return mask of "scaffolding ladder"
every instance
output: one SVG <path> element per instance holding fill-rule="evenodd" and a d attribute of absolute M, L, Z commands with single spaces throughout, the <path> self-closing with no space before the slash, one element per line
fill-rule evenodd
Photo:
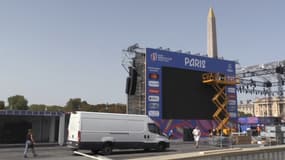
<path fill-rule="evenodd" d="M 207 84 L 212 85 L 212 86 L 216 92 L 216 93 L 212 99 L 212 102 L 217 106 L 217 110 L 216 111 L 213 115 L 213 118 L 218 124 L 216 128 L 218 130 L 222 130 L 223 128 L 227 128 L 227 124 L 230 118 L 230 116 L 226 108 L 228 104 L 228 98 L 226 94 L 225 93 L 226 86 L 231 86 L 235 85 L 239 83 L 239 80 L 235 78 L 227 78 L 224 74 L 216 73 L 204 73 L 202 76 L 202 80 L 204 84 Z"/>

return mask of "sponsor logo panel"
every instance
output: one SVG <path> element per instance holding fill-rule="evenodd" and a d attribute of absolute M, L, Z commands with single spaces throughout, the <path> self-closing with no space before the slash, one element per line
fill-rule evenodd
<path fill-rule="evenodd" d="M 235 94 L 236 92 L 236 88 L 230 87 L 227 88 L 228 93 L 232 93 Z"/>
<path fill-rule="evenodd" d="M 149 93 L 152 94 L 159 94 L 160 92 L 161 91 L 157 88 L 149 88 Z"/>
<path fill-rule="evenodd" d="M 159 109 L 159 103 L 149 103 L 148 106 L 149 109 Z"/>
<path fill-rule="evenodd" d="M 228 94 L 228 98 L 231 99 L 235 99 L 236 97 L 236 95 L 234 94 Z"/>
<path fill-rule="evenodd" d="M 148 81 L 148 86 L 153 87 L 159 87 L 159 81 Z"/>
<path fill-rule="evenodd" d="M 237 116 L 236 112 L 230 112 L 229 114 L 231 118 L 236 118 Z"/>
<path fill-rule="evenodd" d="M 227 111 L 231 112 L 235 112 L 236 110 L 236 106 L 228 106 Z"/>
<path fill-rule="evenodd" d="M 228 103 L 230 105 L 235 106 L 236 104 L 236 100 L 229 100 Z"/>
<path fill-rule="evenodd" d="M 160 113 L 159 115 L 159 111 L 155 110 L 149 110 L 148 113 L 149 116 L 154 117 L 159 117 Z"/>
<path fill-rule="evenodd" d="M 158 80 L 159 78 L 159 74 L 155 73 L 150 73 L 149 75 L 149 79 L 154 80 Z"/>
<path fill-rule="evenodd" d="M 159 102 L 159 96 L 155 96 L 151 95 L 152 96 L 148 96 L 148 101 L 153 102 Z"/>
<path fill-rule="evenodd" d="M 232 64 L 228 64 L 227 68 L 227 72 L 234 72 L 234 70 Z"/>

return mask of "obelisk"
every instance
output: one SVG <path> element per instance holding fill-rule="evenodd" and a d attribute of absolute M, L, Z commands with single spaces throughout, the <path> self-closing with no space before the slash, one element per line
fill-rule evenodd
<path fill-rule="evenodd" d="M 216 29 L 215 16 L 212 8 L 210 8 L 209 11 L 208 15 L 207 38 L 207 51 L 208 57 L 217 58 L 218 58 L 217 44 Z"/>

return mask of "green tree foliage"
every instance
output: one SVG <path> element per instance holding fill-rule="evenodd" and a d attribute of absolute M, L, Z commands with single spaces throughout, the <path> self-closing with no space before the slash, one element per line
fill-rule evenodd
<path fill-rule="evenodd" d="M 28 101 L 23 97 L 25 96 L 18 95 L 14 95 L 16 96 L 12 96 L 8 98 L 8 103 L 9 103 L 8 105 L 9 109 L 20 110 L 27 110 L 28 108 Z"/>
<path fill-rule="evenodd" d="M 246 113 L 239 111 L 238 112 L 238 116 L 241 117 L 252 117 L 254 115 Z"/>
<path fill-rule="evenodd" d="M 0 110 L 6 109 L 5 108 L 5 102 L 4 101 L 0 101 Z"/>
<path fill-rule="evenodd" d="M 99 104 L 94 106 L 96 112 L 101 112 L 116 113 L 126 113 L 126 105 L 122 104 Z"/>
<path fill-rule="evenodd" d="M 23 110 L 27 110 L 28 109 L 32 111 L 56 111 L 54 112 L 62 111 L 67 112 L 80 111 L 99 112 L 120 113 L 126 113 L 126 105 L 117 103 L 115 104 L 100 104 L 92 105 L 87 103 L 87 101 L 81 101 L 81 98 L 73 98 L 69 99 L 69 100 L 64 107 L 55 105 L 49 106 L 48 106 L 44 104 L 33 104 L 28 107 L 28 101 L 21 95 L 16 95 L 8 98 L 8 106 L 6 106 L 7 109 Z M 0 110 L 5 108 L 5 104 L 4 101 L 0 101 Z"/>
<path fill-rule="evenodd" d="M 65 113 L 66 112 L 81 111 L 97 112 L 101 112 L 118 113 L 126 113 L 126 105 L 124 104 L 101 104 L 93 105 L 89 104 L 85 101 L 81 101 L 81 99 L 79 98 L 75 98 L 73 99 L 69 99 L 69 100 L 66 104 L 64 108 Z"/>
<path fill-rule="evenodd" d="M 34 111 L 47 111 L 58 112 L 63 111 L 63 107 L 54 105 L 50 106 L 49 106 L 42 104 L 34 104 L 30 106 L 29 109 L 29 110 Z"/>
<path fill-rule="evenodd" d="M 91 105 L 89 104 L 85 101 L 83 101 L 80 105 L 80 111 L 85 111 L 94 112 L 95 110 L 95 109 L 94 105 Z"/>
<path fill-rule="evenodd" d="M 124 104 L 114 104 L 113 108 L 115 109 L 111 111 L 113 111 L 113 113 L 127 113 L 127 106 Z"/>
<path fill-rule="evenodd" d="M 31 106 L 30 104 L 29 110 L 34 111 L 45 111 L 47 107 L 46 105 L 42 104 L 32 104 Z"/>
<path fill-rule="evenodd" d="M 63 111 L 64 108 L 60 106 L 52 105 L 53 106 L 48 106 L 47 109 L 47 111 L 59 112 Z"/>
<path fill-rule="evenodd" d="M 78 111 L 80 108 L 81 103 L 82 103 L 80 98 L 75 98 L 73 99 L 69 99 L 69 100 L 66 104 L 65 109 L 64 107 L 64 111 L 69 112 Z"/>

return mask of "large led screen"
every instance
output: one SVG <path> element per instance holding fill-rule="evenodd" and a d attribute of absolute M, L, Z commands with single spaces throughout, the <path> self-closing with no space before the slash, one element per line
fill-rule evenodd
<path fill-rule="evenodd" d="M 162 67 L 162 96 L 163 102 L 162 100 L 163 109 L 162 118 L 167 119 L 212 119 L 212 114 L 218 109 L 211 100 L 215 94 L 215 90 L 209 85 L 202 84 L 202 74 L 206 72 L 174 68 L 166 67 Z"/>
<path fill-rule="evenodd" d="M 217 109 L 211 100 L 216 93 L 210 84 L 202 84 L 202 73 L 222 73 L 229 79 L 235 78 L 235 63 L 232 61 L 223 60 L 212 58 L 174 52 L 147 48 L 146 51 L 146 71 L 145 75 L 146 79 L 145 83 L 146 85 L 145 91 L 146 99 L 146 114 L 152 118 L 173 119 L 212 119 L 212 116 Z M 236 86 L 227 86 L 225 91 L 229 98 L 227 108 L 227 110 L 231 118 L 237 118 Z"/>

